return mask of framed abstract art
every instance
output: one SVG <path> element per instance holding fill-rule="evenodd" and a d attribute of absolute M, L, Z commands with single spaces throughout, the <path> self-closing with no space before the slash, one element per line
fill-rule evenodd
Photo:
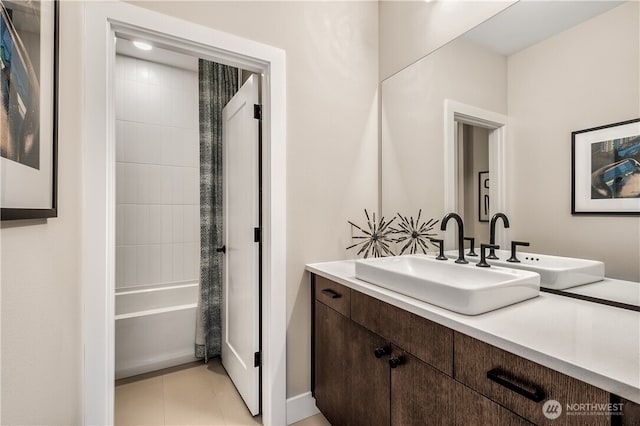
<path fill-rule="evenodd" d="M 11 0 L 0 0 L 0 85 L 1 93 L 0 116 L 0 216 L 2 220 L 46 218 L 57 216 L 57 107 L 58 53 L 58 12 L 59 6 L 57 1 Z"/>
<path fill-rule="evenodd" d="M 572 214 L 640 215 L 640 118 L 578 131 L 572 132 Z"/>

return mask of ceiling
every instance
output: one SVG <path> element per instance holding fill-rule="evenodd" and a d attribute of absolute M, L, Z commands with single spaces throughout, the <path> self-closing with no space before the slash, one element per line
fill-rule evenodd
<path fill-rule="evenodd" d="M 479 25 L 465 34 L 467 39 L 507 56 L 520 51 L 552 36 L 624 3 L 624 1 L 555 1 L 521 0 L 490 19 Z"/>
<path fill-rule="evenodd" d="M 194 71 L 198 71 L 198 58 L 171 51 L 154 45 L 153 50 L 144 51 L 134 46 L 133 41 L 118 37 L 116 43 L 116 53 L 123 55 L 158 63 L 170 66 Z"/>

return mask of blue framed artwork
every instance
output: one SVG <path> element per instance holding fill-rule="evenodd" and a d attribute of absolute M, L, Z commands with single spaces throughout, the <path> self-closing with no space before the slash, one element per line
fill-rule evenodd
<path fill-rule="evenodd" d="M 640 118 L 573 132 L 572 133 L 572 214 L 597 214 L 640 215 Z"/>
<path fill-rule="evenodd" d="M 0 219 L 5 220 L 57 217 L 57 102 L 58 38 L 58 1 L 40 1 L 0 0 L 0 192 Z"/>

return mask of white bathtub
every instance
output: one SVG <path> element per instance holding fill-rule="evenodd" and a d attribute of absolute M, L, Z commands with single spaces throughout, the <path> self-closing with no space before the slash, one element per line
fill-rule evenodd
<path fill-rule="evenodd" d="M 115 375 L 116 379 L 137 375 L 197 360 L 194 356 L 196 313 L 198 294 L 198 282 L 186 282 L 167 285 L 117 290 L 115 297 Z"/>

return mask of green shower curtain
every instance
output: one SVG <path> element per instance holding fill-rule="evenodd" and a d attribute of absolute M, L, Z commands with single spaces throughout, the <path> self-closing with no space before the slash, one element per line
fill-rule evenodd
<path fill-rule="evenodd" d="M 221 318 L 222 284 L 224 254 L 216 250 L 223 246 L 223 168 L 222 109 L 238 90 L 238 69 L 200 59 L 199 64 L 199 120 L 200 142 L 200 223 L 201 245 L 200 287 L 196 323 L 195 356 L 207 362 L 209 357 L 220 355 L 221 349 Z"/>

